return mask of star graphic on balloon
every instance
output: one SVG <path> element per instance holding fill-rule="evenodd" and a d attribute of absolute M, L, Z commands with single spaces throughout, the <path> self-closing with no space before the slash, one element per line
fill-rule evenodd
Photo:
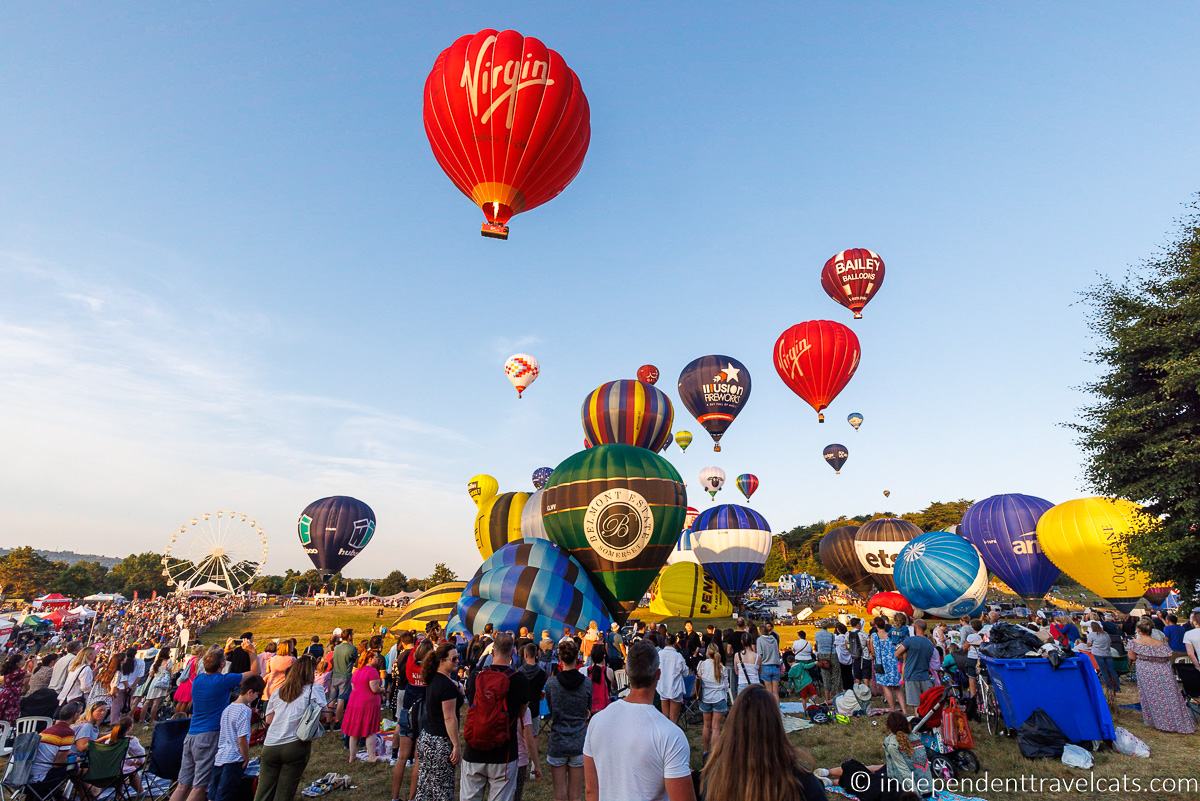
<path fill-rule="evenodd" d="M 725 382 L 727 381 L 737 383 L 739 380 L 740 368 L 735 368 L 729 363 L 727 367 L 714 377 L 714 380 Z"/>

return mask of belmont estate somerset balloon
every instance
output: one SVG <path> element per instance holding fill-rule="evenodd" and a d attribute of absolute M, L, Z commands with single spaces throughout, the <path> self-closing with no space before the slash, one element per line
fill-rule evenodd
<path fill-rule="evenodd" d="M 512 30 L 485 30 L 461 37 L 439 55 L 425 83 L 423 113 L 425 130 L 435 158 L 451 181 L 482 210 L 486 219 L 480 232 L 485 236 L 506 240 L 510 218 L 556 197 L 580 171 L 590 140 L 590 110 L 579 80 L 560 55 L 537 40 Z"/>

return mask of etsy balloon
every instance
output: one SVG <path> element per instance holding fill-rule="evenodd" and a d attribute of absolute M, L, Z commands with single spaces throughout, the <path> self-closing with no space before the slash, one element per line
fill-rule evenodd
<path fill-rule="evenodd" d="M 579 562 L 547 540 L 507 544 L 487 559 L 463 590 L 457 604 L 457 613 L 464 627 L 473 634 L 481 634 L 489 623 L 497 631 L 519 631 L 522 626 L 533 632 L 547 630 L 560 633 L 564 626 L 585 630 L 590 621 L 596 621 L 603 632 L 609 628 L 610 618 L 603 601 Z"/>
<path fill-rule="evenodd" d="M 430 588 L 413 597 L 400 616 L 390 628 L 396 631 L 411 630 L 424 631 L 425 625 L 431 622 L 445 626 L 455 612 L 458 600 L 467 583 L 462 581 L 452 581 L 443 583 Z"/>
<path fill-rule="evenodd" d="M 1098 497 L 1087 497 L 1061 503 L 1044 512 L 1037 522 L 1037 539 L 1042 550 L 1050 561 L 1085 587 L 1108 601 L 1120 611 L 1129 613 L 1149 587 L 1148 576 L 1131 565 L 1126 546 L 1127 535 L 1153 523 L 1139 505 L 1127 500 Z"/>
<path fill-rule="evenodd" d="M 933 616 L 955 618 L 973 611 L 985 601 L 988 585 L 988 573 L 982 557 L 971 543 L 956 534 L 943 531 L 936 531 L 918 536 L 905 544 L 898 555 L 894 570 L 894 577 L 898 591 L 916 607 Z"/>
<path fill-rule="evenodd" d="M 855 536 L 860 526 L 854 525 L 833 528 L 823 536 L 818 545 L 818 558 L 824 568 L 840 582 L 856 593 L 864 597 L 872 593 L 873 585 L 871 577 L 859 560 L 855 546 Z"/>
<path fill-rule="evenodd" d="M 751 391 L 750 373 L 740 361 L 724 355 L 710 355 L 695 359 L 684 368 L 679 377 L 678 390 L 682 403 L 712 437 L 715 451 L 721 451 L 720 440 L 747 402 Z"/>
<path fill-rule="evenodd" d="M 522 540 L 530 540 L 534 539 L 549 540 L 542 517 L 541 500 L 543 489 L 537 489 L 526 501 L 521 512 L 520 531 Z"/>
<path fill-rule="evenodd" d="M 977 548 L 991 572 L 1023 598 L 1031 600 L 1043 597 L 1060 575 L 1060 571 L 1044 554 L 1038 544 L 1037 523 L 1041 516 L 1054 505 L 1050 501 L 1034 496 L 1012 493 L 991 496 L 974 503 L 968 508 L 956 530 Z"/>
<path fill-rule="evenodd" d="M 297 528 L 300 544 L 316 568 L 325 578 L 339 571 L 363 550 L 371 540 L 376 528 L 375 514 L 367 504 L 358 499 L 347 496 L 333 496 L 314 501 L 306 506 L 298 520 Z"/>
<path fill-rule="evenodd" d="M 834 443 L 826 446 L 823 450 L 823 456 L 826 462 L 835 470 L 835 474 L 840 474 L 840 470 L 848 459 L 848 449 L 843 445 Z"/>
<path fill-rule="evenodd" d="M 823 320 L 815 320 L 797 324 L 784 331 L 777 340 L 774 350 L 774 364 L 779 375 L 787 386 L 818 412 L 818 422 L 824 422 L 823 410 L 828 407 L 853 376 L 859 364 L 861 352 L 858 338 L 851 329 L 839 323 Z"/>
<path fill-rule="evenodd" d="M 733 610 L 730 600 L 711 577 L 707 575 L 702 566 L 694 562 L 683 562 L 669 565 L 663 569 L 651 591 L 650 613 L 669 617 L 698 618 L 731 617 Z"/>
<path fill-rule="evenodd" d="M 560 194 L 581 169 L 590 139 L 590 110 L 578 78 L 561 56 L 538 40 L 513 31 L 485 30 L 461 37 L 439 55 L 425 83 L 423 114 L 425 130 L 436 160 L 453 183 L 483 211 L 486 220 L 480 232 L 487 237 L 507 239 L 509 220 L 515 215 L 532 209 Z"/>
<path fill-rule="evenodd" d="M 469 495 L 477 508 L 497 494 L 499 487 L 498 481 L 493 476 L 486 474 L 479 474 L 469 479 L 467 487 Z"/>
<path fill-rule="evenodd" d="M 675 434 L 675 440 L 682 451 L 686 451 L 687 447 L 691 444 L 693 437 L 691 432 L 684 430 L 685 431 L 680 431 Z"/>
<path fill-rule="evenodd" d="M 913 606 L 900 592 L 892 591 L 887 591 L 874 594 L 869 598 L 866 608 L 868 617 L 873 617 L 881 614 L 890 618 L 897 613 L 902 613 L 911 619 L 915 611 Z"/>
<path fill-rule="evenodd" d="M 746 473 L 738 476 L 735 480 L 736 486 L 748 501 L 759 486 L 759 479 L 753 474 Z"/>
<path fill-rule="evenodd" d="M 556 467 L 542 494 L 543 521 L 551 541 L 563 548 L 586 569 L 614 619 L 623 623 L 633 611 L 667 559 L 681 532 L 687 503 L 682 479 L 671 463 L 647 449 L 623 444 L 601 444 L 570 456 Z"/>
<path fill-rule="evenodd" d="M 658 453 L 670 440 L 673 417 L 673 406 L 665 393 L 650 384 L 633 380 L 618 380 L 605 383 L 593 390 L 584 400 L 581 411 L 582 426 L 587 439 L 594 444 L 626 444 L 646 448 Z"/>
<path fill-rule="evenodd" d="M 722 489 L 726 480 L 726 474 L 721 468 L 714 466 L 710 466 L 701 469 L 699 473 L 699 477 L 701 485 L 711 498 L 715 499 L 715 495 Z"/>
<path fill-rule="evenodd" d="M 852 412 L 847 417 L 847 422 L 857 431 L 861 426 L 864 420 L 863 415 L 859 412 Z"/>
<path fill-rule="evenodd" d="M 695 553 L 701 564 L 735 604 L 739 604 L 743 595 L 762 574 L 772 543 L 770 526 L 762 515 L 748 507 L 732 504 L 724 504 L 702 511 L 691 528 L 699 538 L 694 544 Z"/>
<path fill-rule="evenodd" d="M 537 468 L 533 472 L 531 478 L 535 490 L 539 490 L 543 488 L 553 471 L 553 468 L 546 466 Z"/>
<path fill-rule="evenodd" d="M 655 365 L 649 364 L 644 364 L 638 368 L 636 375 L 638 380 L 646 384 L 655 385 L 660 376 L 660 371 Z"/>
<path fill-rule="evenodd" d="M 530 495 L 524 492 L 506 492 L 494 496 L 486 501 L 480 506 L 475 519 L 474 528 L 475 541 L 481 557 L 486 560 L 497 550 L 506 544 L 522 538 L 521 524 L 524 507 Z"/>
<path fill-rule="evenodd" d="M 837 253 L 826 262 L 821 274 L 821 285 L 831 298 L 852 311 L 855 319 L 862 318 L 862 310 L 882 285 L 885 272 L 884 262 L 878 254 L 868 249 L 852 248 Z"/>
<path fill-rule="evenodd" d="M 908 542 L 923 533 L 919 527 L 912 523 L 898 518 L 881 518 L 862 524 L 855 536 L 855 550 L 860 564 L 878 587 L 885 591 L 895 591 L 897 587 L 893 575 L 895 560 L 903 546 Z"/>
<path fill-rule="evenodd" d="M 504 367 L 505 375 L 516 390 L 520 399 L 523 392 L 540 375 L 540 367 L 536 358 L 528 354 L 519 354 L 511 355 L 506 361 Z"/>

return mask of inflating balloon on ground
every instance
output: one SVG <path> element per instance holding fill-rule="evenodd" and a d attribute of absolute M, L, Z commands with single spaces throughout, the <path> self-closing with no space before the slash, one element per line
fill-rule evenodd
<path fill-rule="evenodd" d="M 1052 502 L 1033 496 L 1013 493 L 994 495 L 973 503 L 967 510 L 956 531 L 974 545 L 993 574 L 1021 597 L 1032 600 L 1044 597 L 1061 572 L 1041 551 L 1036 531 L 1039 518 L 1053 506 Z"/>
<path fill-rule="evenodd" d="M 972 544 L 956 534 L 942 531 L 921 534 L 908 542 L 899 552 L 894 569 L 894 578 L 898 591 L 914 605 L 932 616 L 954 618 L 971 613 L 983 605 L 988 588 L 988 575 L 983 559 Z"/>

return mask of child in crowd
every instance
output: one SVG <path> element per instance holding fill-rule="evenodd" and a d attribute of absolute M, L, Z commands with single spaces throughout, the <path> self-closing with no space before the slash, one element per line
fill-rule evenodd
<path fill-rule="evenodd" d="M 249 742 L 251 730 L 252 710 L 262 696 L 265 685 L 264 679 L 257 675 L 248 675 L 242 679 L 236 701 L 225 708 L 221 715 L 218 744 L 214 765 L 214 786 L 213 801 L 232 801 L 238 796 L 245 766 L 249 759 Z"/>

